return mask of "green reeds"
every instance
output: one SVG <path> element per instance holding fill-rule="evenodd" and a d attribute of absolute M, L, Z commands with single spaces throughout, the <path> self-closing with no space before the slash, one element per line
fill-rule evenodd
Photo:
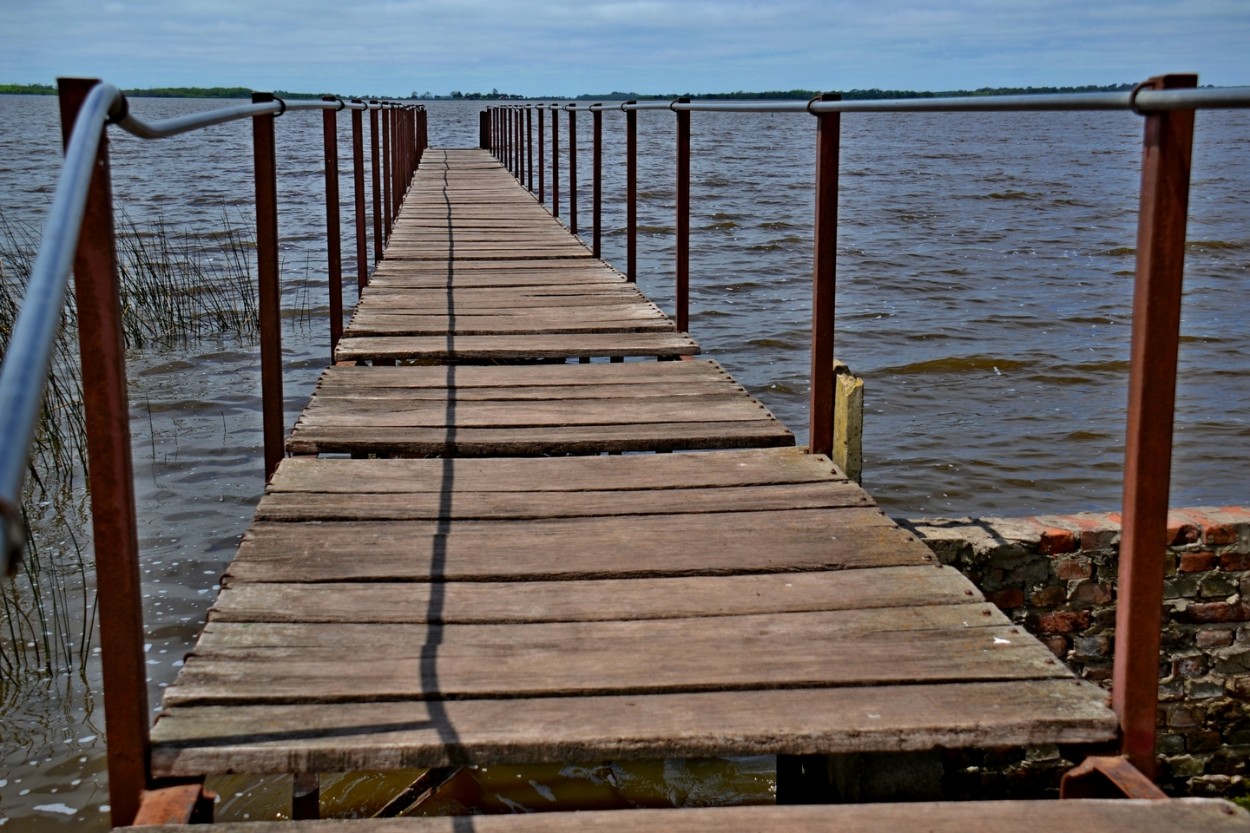
<path fill-rule="evenodd" d="M 55 674 L 80 670 L 88 657 L 94 618 L 94 581 L 74 530 L 85 528 L 85 441 L 74 300 L 71 293 L 56 343 L 44 404 L 31 457 L 23 503 L 29 545 L 20 577 L 0 587 L 0 682 L 14 682 L 27 673 Z M 123 217 L 118 225 L 117 254 L 125 345 L 130 349 L 178 348 L 212 338 L 233 337 L 250 343 L 258 331 L 256 282 L 252 274 L 252 240 L 224 214 L 220 226 L 208 234 L 173 227 L 161 220 L 144 226 Z M 5 351 L 39 244 L 38 230 L 0 215 L 0 359 Z"/>

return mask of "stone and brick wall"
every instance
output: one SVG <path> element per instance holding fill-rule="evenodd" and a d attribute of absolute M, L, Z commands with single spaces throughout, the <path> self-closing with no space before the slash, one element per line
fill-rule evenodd
<path fill-rule="evenodd" d="M 1170 513 L 1160 680 L 1159 739 L 1159 782 L 1173 795 L 1235 795 L 1250 789 L 1250 507 L 1179 509 Z M 948 563 L 966 573 L 1008 616 L 1031 631 L 1080 676 L 1109 687 L 1115 631 L 1115 603 L 1120 522 L 1118 513 L 1061 516 L 901 521 Z"/>

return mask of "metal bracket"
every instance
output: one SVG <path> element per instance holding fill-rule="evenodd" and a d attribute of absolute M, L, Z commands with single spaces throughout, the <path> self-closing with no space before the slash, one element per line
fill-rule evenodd
<path fill-rule="evenodd" d="M 1064 799 L 1087 798 L 1167 799 L 1167 795 L 1138 769 L 1132 765 L 1125 756 L 1088 757 L 1080 764 L 1063 775 L 1060 788 L 1060 797 Z"/>

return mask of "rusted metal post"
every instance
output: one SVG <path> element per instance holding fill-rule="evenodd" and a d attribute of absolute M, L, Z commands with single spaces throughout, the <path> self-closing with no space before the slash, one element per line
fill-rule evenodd
<path fill-rule="evenodd" d="M 532 107 L 527 106 L 525 110 L 525 127 L 527 162 L 528 189 L 532 194 L 534 191 L 534 152 Z"/>
<path fill-rule="evenodd" d="M 545 204 L 545 170 L 546 166 L 545 155 L 545 111 L 542 105 L 537 105 L 538 125 L 537 135 L 538 145 L 538 199 L 540 204 Z"/>
<path fill-rule="evenodd" d="M 77 305 L 96 570 L 101 590 L 97 597 L 104 692 L 111 819 L 114 826 L 128 826 L 134 819 L 149 779 L 149 721 L 140 575 L 123 336 L 117 274 L 107 135 L 100 141 L 74 262 L 74 288 Z M 58 79 L 63 146 L 68 145 L 80 107 L 97 79 Z"/>
<path fill-rule="evenodd" d="M 420 110 L 419 121 L 420 143 L 418 158 L 418 167 L 423 160 L 424 152 L 429 148 L 428 125 L 428 111 L 423 108 Z"/>
<path fill-rule="evenodd" d="M 385 239 L 389 243 L 392 225 L 392 207 L 391 194 L 392 186 L 391 163 L 391 116 L 389 104 L 384 104 L 381 114 L 382 126 L 381 132 L 382 146 L 381 152 L 382 156 L 383 206 L 383 224 Z"/>
<path fill-rule="evenodd" d="M 352 109 L 353 172 L 358 290 L 362 292 L 367 283 L 369 273 L 368 254 L 368 246 L 365 211 L 364 159 L 363 144 L 363 110 Z M 353 98 L 352 104 L 363 104 L 361 100 Z"/>
<path fill-rule="evenodd" d="M 493 151 L 491 137 L 491 117 L 490 108 L 485 108 L 479 114 L 479 148 Z"/>
<path fill-rule="evenodd" d="M 401 125 L 402 121 L 402 109 L 396 104 L 392 104 L 391 117 L 391 174 L 392 178 L 390 223 L 388 231 L 388 240 L 391 235 L 396 221 L 402 197 L 403 167 L 404 167 L 402 133 Z"/>
<path fill-rule="evenodd" d="M 689 332 L 689 233 L 690 195 L 690 112 L 683 110 L 676 110 L 677 132 L 676 213 L 676 288 L 675 297 L 677 330 L 681 332 Z M 681 97 L 676 103 L 688 103 L 690 99 Z"/>
<path fill-rule="evenodd" d="M 1155 757 L 1161 614 L 1167 538 L 1167 517 L 1184 254 L 1194 116 L 1193 110 L 1147 113 L 1145 119 L 1131 352 L 1113 685 L 1113 704 L 1122 725 L 1122 751 L 1132 765 L 1151 778 L 1155 771 Z M 1151 89 L 1191 88 L 1198 83 L 1195 75 L 1170 75 L 1150 79 L 1144 87 Z"/>
<path fill-rule="evenodd" d="M 569 135 L 568 139 L 569 151 L 569 229 L 574 234 L 578 233 L 577 190 L 577 138 L 576 105 L 571 103 L 568 107 L 568 115 Z"/>
<path fill-rule="evenodd" d="M 342 270 L 339 179 L 337 151 L 337 110 L 327 109 L 323 111 L 323 139 L 325 162 L 325 189 L 330 320 L 330 354 L 332 363 L 335 350 L 343 331 Z M 335 96 L 325 96 L 322 101 L 331 102 L 339 101 Z"/>
<path fill-rule="evenodd" d="M 257 232 L 256 236 L 262 392 L 263 436 L 266 481 L 270 479 L 284 456 L 284 427 L 280 322 L 279 258 L 278 252 L 276 162 L 274 127 L 274 114 L 253 116 L 255 189 Z M 267 93 L 253 93 L 253 103 L 273 102 L 274 97 Z"/>
<path fill-rule="evenodd" d="M 512 128 L 512 146 L 513 166 L 514 176 L 520 181 L 523 176 L 523 166 L 521 128 L 520 111 L 514 106 L 510 108 Z"/>
<path fill-rule="evenodd" d="M 840 146 L 840 113 L 821 113 L 817 115 L 815 211 L 813 266 L 811 381 L 809 411 L 809 452 L 816 454 L 832 455 L 834 442 L 835 369 L 834 364 L 838 182 Z M 819 98 L 823 101 L 841 100 L 838 94 L 824 94 Z"/>
<path fill-rule="evenodd" d="M 558 104 L 552 104 L 552 210 L 553 217 L 559 218 L 559 129 Z"/>
<path fill-rule="evenodd" d="M 379 102 L 375 100 L 370 100 L 371 172 L 373 218 L 374 236 L 374 257 L 375 263 L 383 258 L 384 243 L 382 205 L 381 168 L 379 142 Z"/>
<path fill-rule="evenodd" d="M 628 281 L 636 283 L 637 277 L 637 110 L 626 110 L 627 133 L 626 137 L 627 221 L 627 268 L 626 273 Z M 631 101 L 625 104 L 633 104 L 637 102 Z"/>
<path fill-rule="evenodd" d="M 592 214 L 593 226 L 592 253 L 595 258 L 601 258 L 602 216 L 601 208 L 602 188 L 602 111 L 595 108 L 592 112 L 593 130 L 593 152 L 592 165 L 593 183 Z"/>

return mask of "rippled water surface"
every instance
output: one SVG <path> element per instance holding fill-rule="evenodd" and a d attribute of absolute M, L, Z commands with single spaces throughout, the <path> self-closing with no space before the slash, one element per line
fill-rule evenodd
<path fill-rule="evenodd" d="M 841 172 L 837 354 L 866 380 L 865 485 L 892 515 L 1041 513 L 1114 508 L 1118 506 L 1141 122 L 1130 114 L 845 115 Z M 807 390 L 814 121 L 806 115 L 693 114 L 691 334 L 803 438 Z M 261 490 L 259 375 L 254 345 L 223 338 L 188 351 L 135 353 L 131 358 L 131 406 L 153 710 L 192 641 Z M 1250 167 L 1250 113 L 1200 113 L 1194 163 L 1172 504 L 1245 504 L 1250 444 L 1250 327 Z M 1 684 L 0 824 L 5 830 L 102 829 L 107 800 L 97 668 L 89 664 L 85 677 L 48 679 L 34 671 Z M 244 227 L 252 222 L 250 127 L 244 122 L 154 144 L 111 133 L 116 198 L 125 215 L 139 224 L 162 219 L 211 244 L 224 219 Z M 284 302 L 290 310 L 284 330 L 287 419 L 292 424 L 327 357 L 320 114 L 289 113 L 277 122 Z M 41 224 L 56 176 L 59 135 L 53 98 L 0 97 L 0 212 L 8 221 Z M 720 800 L 768 800 L 767 762 L 747 761 L 707 773 L 700 766 L 564 768 L 550 778 L 576 787 L 586 802 L 705 802 L 706 778 L 719 779 Z M 640 285 L 664 308 L 671 309 L 674 212 L 672 113 L 640 112 Z M 624 115 L 605 113 L 604 256 L 624 269 Z M 289 781 L 223 782 L 222 818 L 273 816 L 289 798 Z M 504 777 L 481 774 L 462 794 L 491 806 L 542 806 L 543 791 L 511 770 Z M 429 125 L 434 146 L 476 145 L 478 104 L 431 102 Z M 327 785 L 331 802 L 371 801 L 394 785 L 354 774 Z M 74 578 L 75 542 L 90 545 L 80 523 L 50 535 L 52 567 Z M 590 118 L 579 117 L 580 226 L 590 230 Z M 136 100 L 134 111 L 155 118 L 217 106 L 216 101 Z M 354 279 L 350 177 L 343 170 L 345 279 Z M 348 118 L 340 118 L 346 168 Z"/>

